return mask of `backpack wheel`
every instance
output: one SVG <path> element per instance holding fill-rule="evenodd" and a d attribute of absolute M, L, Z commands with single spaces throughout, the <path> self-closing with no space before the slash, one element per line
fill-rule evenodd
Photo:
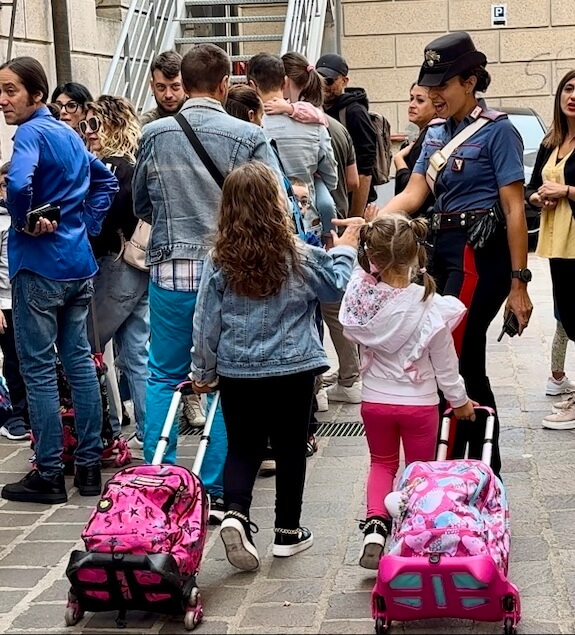
<path fill-rule="evenodd" d="M 84 613 L 78 606 L 68 606 L 65 611 L 65 615 L 64 617 L 66 626 L 73 626 L 77 624 L 83 617 Z"/>
<path fill-rule="evenodd" d="M 200 592 L 198 587 L 193 587 L 190 593 L 190 594 L 188 602 L 188 606 L 192 608 L 195 608 L 201 603 L 199 602 L 200 598 Z"/>
<path fill-rule="evenodd" d="M 507 617 L 504 621 L 503 627 L 504 635 L 515 635 L 517 631 L 513 618 L 509 617 Z"/>
<path fill-rule="evenodd" d="M 390 626 L 388 622 L 379 616 L 375 621 L 375 629 L 376 635 L 386 635 L 389 631 Z"/>
<path fill-rule="evenodd" d="M 184 619 L 184 625 L 185 629 L 189 631 L 194 630 L 197 626 L 202 620 L 203 616 L 203 611 L 201 605 L 200 605 L 195 608 L 190 610 L 185 614 Z"/>

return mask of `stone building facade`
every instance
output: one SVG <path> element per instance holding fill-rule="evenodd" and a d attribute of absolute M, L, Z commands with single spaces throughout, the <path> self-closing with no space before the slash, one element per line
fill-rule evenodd
<path fill-rule="evenodd" d="M 499 4 L 494 0 L 342 0 L 342 53 L 350 64 L 350 84 L 366 87 L 373 109 L 384 113 L 390 121 L 393 133 L 406 130 L 407 96 L 411 83 L 416 80 L 424 46 L 433 39 L 450 31 L 466 30 L 470 33 L 478 48 L 486 54 L 492 79 L 486 98 L 491 106 L 525 106 L 534 108 L 548 125 L 551 121 L 554 94 L 558 82 L 567 71 L 575 68 L 575 0 L 505 0 L 507 23 L 504 27 L 492 27 L 492 5 Z"/>
<path fill-rule="evenodd" d="M 75 80 L 84 84 L 97 96 L 100 92 L 121 31 L 123 17 L 130 0 L 69 0 L 68 5 L 70 32 L 72 71 Z M 29 55 L 39 59 L 47 72 L 50 91 L 56 86 L 56 75 L 53 42 L 51 0 L 18 0 L 17 5 L 12 56 Z M 5 6 L 0 9 L 0 60 L 6 60 L 7 42 L 10 25 L 11 7 Z M 0 160 L 4 161 L 8 158 L 11 151 L 10 139 L 14 132 L 13 128 L 6 125 L 0 116 Z"/>
<path fill-rule="evenodd" d="M 529 106 L 537 110 L 547 124 L 551 121 L 553 97 L 558 81 L 567 70 L 575 67 L 575 0 L 506 0 L 506 26 L 492 27 L 493 0 L 341 0 L 341 52 L 349 61 L 351 85 L 365 86 L 373 109 L 384 113 L 390 121 L 393 134 L 404 133 L 407 125 L 406 108 L 409 85 L 416 80 L 424 46 L 431 40 L 449 31 L 466 30 L 470 32 L 478 47 L 486 53 L 493 82 L 486 96 L 492 106 Z M 87 85 L 95 95 L 99 93 L 117 42 L 129 0 L 68 0 L 73 78 Z M 56 83 L 50 0 L 18 0 L 13 55 L 31 55 L 38 58 L 47 68 L 51 89 Z M 3 6 L 0 10 L 0 57 L 5 59 L 11 9 Z M 11 130 L 1 121 L 0 148 L 4 157 L 9 153 Z M 248 11 L 261 13 L 262 9 L 250 6 Z M 271 51 L 277 43 L 270 43 L 268 47 Z"/>

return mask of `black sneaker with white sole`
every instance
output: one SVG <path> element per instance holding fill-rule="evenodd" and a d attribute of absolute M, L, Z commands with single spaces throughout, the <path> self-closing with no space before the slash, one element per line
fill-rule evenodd
<path fill-rule="evenodd" d="M 251 571 L 255 570 L 259 567 L 260 561 L 258 553 L 252 538 L 252 532 L 257 534 L 258 528 L 254 523 L 250 522 L 247 516 L 234 510 L 230 510 L 225 513 L 220 530 L 220 535 L 224 544 L 228 561 L 234 566 L 245 571 Z"/>
<path fill-rule="evenodd" d="M 360 524 L 360 529 L 364 530 L 364 538 L 359 563 L 361 567 L 368 569 L 378 569 L 380 559 L 383 553 L 387 536 L 389 535 L 391 528 L 391 520 L 379 516 L 375 516 L 369 518 Z"/>
<path fill-rule="evenodd" d="M 296 554 L 309 548 L 313 545 L 313 534 L 308 528 L 302 527 L 295 529 L 274 528 L 275 536 L 272 552 L 275 557 L 288 557 Z"/>

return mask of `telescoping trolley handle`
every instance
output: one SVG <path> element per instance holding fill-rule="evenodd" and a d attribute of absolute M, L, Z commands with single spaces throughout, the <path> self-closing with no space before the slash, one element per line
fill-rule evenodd
<path fill-rule="evenodd" d="M 153 457 L 152 464 L 157 465 L 162 463 L 167 448 L 169 443 L 170 433 L 175 420 L 182 395 L 193 393 L 192 385 L 192 381 L 185 381 L 178 385 L 176 390 L 173 395 L 161 433 L 160 438 Z M 219 401 L 219 391 L 216 391 L 213 395 L 196 456 L 193 466 L 192 472 L 197 475 L 201 467 L 207 446 L 209 442 L 211 429 Z"/>
<path fill-rule="evenodd" d="M 474 411 L 485 411 L 487 414 L 481 461 L 490 466 L 493 446 L 493 436 L 495 417 L 495 413 L 492 408 L 485 406 L 476 406 Z M 449 408 L 445 412 L 441 422 L 440 438 L 438 443 L 437 456 L 436 460 L 443 461 L 447 459 L 447 454 L 449 443 L 450 430 L 453 413 L 453 409 Z"/>

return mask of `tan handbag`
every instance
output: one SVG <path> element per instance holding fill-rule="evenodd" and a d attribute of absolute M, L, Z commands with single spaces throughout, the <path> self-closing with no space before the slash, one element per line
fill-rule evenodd
<path fill-rule="evenodd" d="M 123 247 L 121 255 L 124 261 L 131 266 L 142 271 L 148 271 L 149 267 L 145 264 L 146 252 L 151 231 L 151 225 L 143 220 L 139 220 L 137 225 L 129 241 L 124 238 L 123 243 Z"/>

